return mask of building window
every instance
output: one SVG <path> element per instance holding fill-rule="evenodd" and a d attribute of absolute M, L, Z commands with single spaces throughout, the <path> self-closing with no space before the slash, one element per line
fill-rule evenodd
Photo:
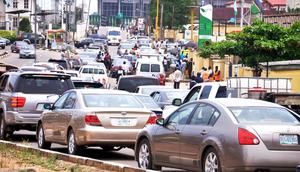
<path fill-rule="evenodd" d="M 28 0 L 24 0 L 24 8 L 28 9 L 29 7 L 29 1 Z"/>
<path fill-rule="evenodd" d="M 18 8 L 18 1 L 17 0 L 13 0 L 13 8 Z"/>
<path fill-rule="evenodd" d="M 18 25 L 18 19 L 19 18 L 15 17 L 13 19 L 13 27 L 17 27 Z"/>

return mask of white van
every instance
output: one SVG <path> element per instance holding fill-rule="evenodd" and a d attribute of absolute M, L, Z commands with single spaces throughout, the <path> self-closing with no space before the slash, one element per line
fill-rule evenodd
<path fill-rule="evenodd" d="M 119 45 L 122 39 L 121 37 L 121 33 L 120 29 L 115 28 L 113 29 L 109 29 L 107 33 L 107 39 L 108 45 Z"/>
<path fill-rule="evenodd" d="M 96 81 L 98 81 L 103 84 L 109 83 L 108 82 L 108 76 L 106 70 L 106 68 L 98 66 L 92 65 L 83 65 L 79 70 L 79 77 L 85 79 L 89 80 L 88 79 Z"/>
<path fill-rule="evenodd" d="M 159 77 L 159 74 L 164 74 L 164 70 L 163 65 L 160 61 L 152 59 L 142 59 L 137 61 L 136 71 L 136 75 L 145 76 Z"/>

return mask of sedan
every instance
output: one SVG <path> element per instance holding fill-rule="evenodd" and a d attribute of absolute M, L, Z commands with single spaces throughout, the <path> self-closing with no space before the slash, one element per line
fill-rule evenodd
<path fill-rule="evenodd" d="M 155 91 L 149 95 L 154 99 L 154 101 L 160 106 L 163 110 L 166 105 L 171 105 L 173 100 L 176 98 L 183 99 L 184 99 L 187 94 L 188 94 L 189 90 L 179 89 L 166 89 L 162 90 L 159 90 Z"/>
<path fill-rule="evenodd" d="M 138 134 L 135 150 L 135 156 L 138 163 L 139 167 L 146 169 L 154 169 L 159 170 L 162 166 L 179 168 L 191 171 L 217 172 L 222 171 L 234 171 L 238 172 L 249 171 L 295 171 L 296 167 L 300 162 L 300 116 L 286 108 L 276 104 L 258 100 L 244 99 L 236 99 L 220 98 L 218 99 L 209 99 L 191 102 L 182 106 L 174 112 L 166 119 L 161 118 L 156 120 L 156 125 L 147 126 Z"/>
<path fill-rule="evenodd" d="M 21 58 L 36 58 L 35 49 L 33 45 L 29 44 L 27 45 L 21 46 L 19 56 Z"/>
<path fill-rule="evenodd" d="M 69 154 L 78 154 L 84 147 L 91 146 L 99 146 L 104 150 L 115 150 L 125 147 L 134 148 L 137 135 L 145 125 L 155 122 L 156 116 L 150 110 L 146 109 L 142 103 L 133 95 L 126 92 L 114 90 L 88 89 L 81 89 L 77 90 L 70 90 L 64 93 L 53 105 L 47 104 L 44 107 L 49 110 L 43 112 L 41 119 L 38 123 L 37 132 L 38 148 L 50 148 L 51 143 L 57 143 L 67 145 Z"/>

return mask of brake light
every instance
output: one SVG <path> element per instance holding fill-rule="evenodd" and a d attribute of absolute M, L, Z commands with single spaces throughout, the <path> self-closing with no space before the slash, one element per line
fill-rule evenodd
<path fill-rule="evenodd" d="M 24 106 L 26 101 L 26 98 L 24 97 L 11 97 L 11 107 L 15 108 L 19 108 Z"/>
<path fill-rule="evenodd" d="M 88 125 L 97 126 L 102 126 L 102 125 L 98 117 L 94 114 L 86 114 L 84 119 L 86 124 Z"/>
<path fill-rule="evenodd" d="M 155 113 L 152 113 L 148 119 L 146 124 L 155 124 L 156 122 L 157 117 Z"/>
<path fill-rule="evenodd" d="M 239 144 L 242 145 L 257 145 L 261 142 L 259 140 L 254 134 L 247 130 L 242 128 L 238 128 L 238 136 Z"/>

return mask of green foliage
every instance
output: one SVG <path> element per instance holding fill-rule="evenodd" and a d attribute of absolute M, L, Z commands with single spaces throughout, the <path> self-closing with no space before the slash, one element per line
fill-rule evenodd
<path fill-rule="evenodd" d="M 19 26 L 19 30 L 21 31 L 28 32 L 26 33 L 31 32 L 31 26 L 30 22 L 28 18 L 24 18 L 20 21 Z"/>
<path fill-rule="evenodd" d="M 0 37 L 2 37 L 8 39 L 12 42 L 14 42 L 17 38 L 16 32 L 15 31 L 1 30 L 0 31 Z"/>
<path fill-rule="evenodd" d="M 197 5 L 197 0 L 160 0 L 160 5 L 162 4 L 164 5 L 163 22 L 163 26 L 165 27 L 172 28 L 174 27 L 179 28 L 186 24 L 190 23 L 191 8 L 187 7 L 189 6 L 193 6 Z M 156 9 L 156 0 L 151 0 L 150 7 L 150 14 L 152 21 L 155 27 Z M 174 18 L 173 15 L 173 6 L 174 8 Z M 160 13 L 160 8 L 159 10 L 159 15 Z"/>
<path fill-rule="evenodd" d="M 257 21 L 251 26 L 245 27 L 242 32 L 231 34 L 227 36 L 227 40 L 225 41 L 214 43 L 200 50 L 199 54 L 203 57 L 207 58 L 214 54 L 218 54 L 222 57 L 227 54 L 228 55 L 233 55 L 241 57 L 241 63 L 242 63 L 250 67 L 256 67 L 261 62 L 274 61 L 287 60 L 300 59 L 300 23 L 296 23 L 289 28 L 285 28 L 278 25 L 269 24 Z"/>

